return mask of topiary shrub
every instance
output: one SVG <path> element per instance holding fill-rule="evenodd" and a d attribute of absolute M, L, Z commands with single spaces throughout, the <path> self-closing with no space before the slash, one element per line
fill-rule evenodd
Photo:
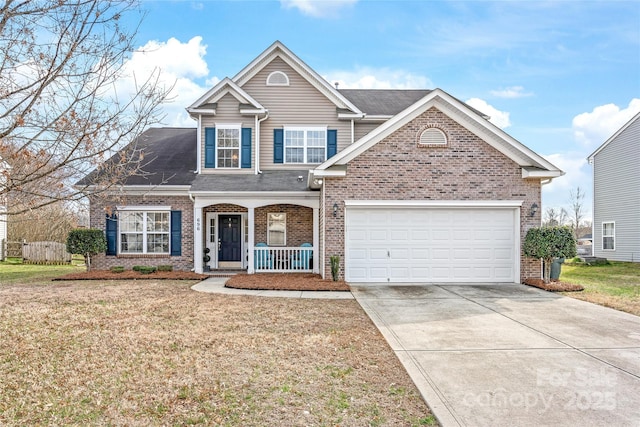
<path fill-rule="evenodd" d="M 103 230 L 97 229 L 73 229 L 68 235 L 66 243 L 67 251 L 72 254 L 79 254 L 84 255 L 87 271 L 90 271 L 91 267 L 91 257 L 99 253 L 107 251 L 107 241 Z"/>
<path fill-rule="evenodd" d="M 173 266 L 171 265 L 158 265 L 157 267 L 157 271 L 160 272 L 169 272 L 173 271 Z"/>
<path fill-rule="evenodd" d="M 523 252 L 525 256 L 540 259 L 544 261 L 544 282 L 549 284 L 550 278 L 550 267 L 554 258 L 571 258 L 575 256 L 577 252 L 576 245 L 576 240 L 570 227 L 562 226 L 560 227 L 547 227 L 533 228 L 528 231 L 525 238 L 523 246 Z"/>

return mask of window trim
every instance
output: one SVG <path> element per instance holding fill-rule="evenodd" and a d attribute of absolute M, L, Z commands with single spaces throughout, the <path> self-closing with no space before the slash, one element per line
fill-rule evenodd
<path fill-rule="evenodd" d="M 320 164 L 327 160 L 328 152 L 328 126 L 285 126 L 283 128 L 283 164 L 301 165 L 310 164 Z M 287 132 L 291 131 L 304 131 L 303 147 L 292 147 L 295 148 L 303 148 L 303 162 L 295 162 L 287 161 Z M 324 143 L 322 147 L 324 150 L 324 159 L 319 162 L 308 162 L 308 150 L 311 148 L 320 148 L 320 146 L 308 146 L 308 132 L 313 132 L 315 131 L 320 131 L 324 132 Z"/>
<path fill-rule="evenodd" d="M 215 126 L 214 145 L 215 143 L 214 162 L 214 169 L 225 169 L 230 170 L 241 169 L 242 163 L 242 124 L 232 123 L 234 124 L 220 124 L 216 123 Z M 232 149 L 228 147 L 220 147 L 219 138 L 219 130 L 228 130 L 230 129 L 238 131 L 238 147 L 236 148 L 238 153 L 238 167 L 229 167 L 219 166 L 218 163 L 219 156 L 218 154 L 219 150 L 224 149 Z"/>
<path fill-rule="evenodd" d="M 167 206 L 160 206 L 156 207 L 148 206 L 128 206 L 124 207 L 118 207 L 118 211 L 132 213 L 141 212 L 143 215 L 142 232 L 124 232 L 122 225 L 122 215 L 118 215 L 117 234 L 117 255 L 123 255 L 127 256 L 136 255 L 171 255 L 171 209 Z M 153 232 L 150 234 L 162 234 L 167 236 L 168 244 L 168 250 L 165 252 L 148 252 L 147 247 L 148 240 L 147 236 L 149 232 L 146 228 L 148 215 L 151 213 L 162 213 L 167 215 L 168 230 L 165 232 Z M 142 252 L 124 251 L 122 249 L 122 234 L 142 234 Z"/>
<path fill-rule="evenodd" d="M 286 246 L 287 238 L 287 214 L 284 212 L 268 212 L 267 215 L 267 246 Z M 271 224 L 271 215 L 283 215 L 284 227 L 284 231 L 283 242 L 282 244 L 272 243 L 271 240 L 271 232 L 270 228 Z"/>
<path fill-rule="evenodd" d="M 605 251 L 615 251 L 616 243 L 616 226 L 615 221 L 603 221 L 601 224 L 602 229 L 601 227 L 602 234 L 601 238 L 602 250 Z M 613 246 L 610 250 L 609 248 L 605 249 L 605 237 L 610 238 L 612 238 Z M 613 234 L 611 235 L 605 235 L 605 224 L 608 225 L 613 225 Z"/>

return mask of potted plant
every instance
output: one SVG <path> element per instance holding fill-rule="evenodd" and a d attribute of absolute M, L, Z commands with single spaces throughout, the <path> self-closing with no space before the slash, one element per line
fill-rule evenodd
<path fill-rule="evenodd" d="M 204 252 L 203 260 L 204 264 L 204 271 L 210 271 L 210 266 L 206 264 L 211 261 L 211 257 L 209 256 L 210 250 L 209 248 L 204 248 L 203 252 Z"/>

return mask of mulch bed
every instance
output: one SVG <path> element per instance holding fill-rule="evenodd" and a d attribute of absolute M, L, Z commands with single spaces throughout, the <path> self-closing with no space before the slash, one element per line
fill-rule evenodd
<path fill-rule="evenodd" d="M 584 287 L 580 285 L 566 282 L 557 281 L 553 281 L 553 280 L 548 283 L 544 283 L 544 279 L 528 278 L 523 281 L 523 284 L 539 288 L 547 291 L 554 292 L 569 292 L 580 291 L 584 290 Z"/>
<path fill-rule="evenodd" d="M 78 280 L 165 280 L 203 280 L 210 276 L 187 271 L 156 272 L 148 274 L 143 274 L 139 272 L 131 270 L 126 270 L 119 273 L 115 273 L 108 270 L 94 270 L 87 272 L 73 273 L 51 279 L 55 281 Z"/>
<path fill-rule="evenodd" d="M 257 290 L 297 290 L 320 291 L 350 291 L 349 286 L 343 281 L 334 281 L 322 279 L 320 275 L 308 273 L 289 273 L 285 274 L 269 273 L 249 274 L 239 274 L 232 277 L 226 282 L 225 286 L 231 288 Z"/>

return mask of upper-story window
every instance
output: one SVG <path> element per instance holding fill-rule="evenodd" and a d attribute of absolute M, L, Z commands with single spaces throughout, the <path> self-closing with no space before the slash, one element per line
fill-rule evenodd
<path fill-rule="evenodd" d="M 218 125 L 216 128 L 216 168 L 240 168 L 240 125 Z"/>
<path fill-rule="evenodd" d="M 284 163 L 323 163 L 326 159 L 327 137 L 327 130 L 323 127 L 308 127 L 304 128 L 290 127 L 285 127 L 284 132 Z"/>
<path fill-rule="evenodd" d="M 288 75 L 281 71 L 275 71 L 270 73 L 266 80 L 266 86 L 289 86 L 289 80 Z"/>

